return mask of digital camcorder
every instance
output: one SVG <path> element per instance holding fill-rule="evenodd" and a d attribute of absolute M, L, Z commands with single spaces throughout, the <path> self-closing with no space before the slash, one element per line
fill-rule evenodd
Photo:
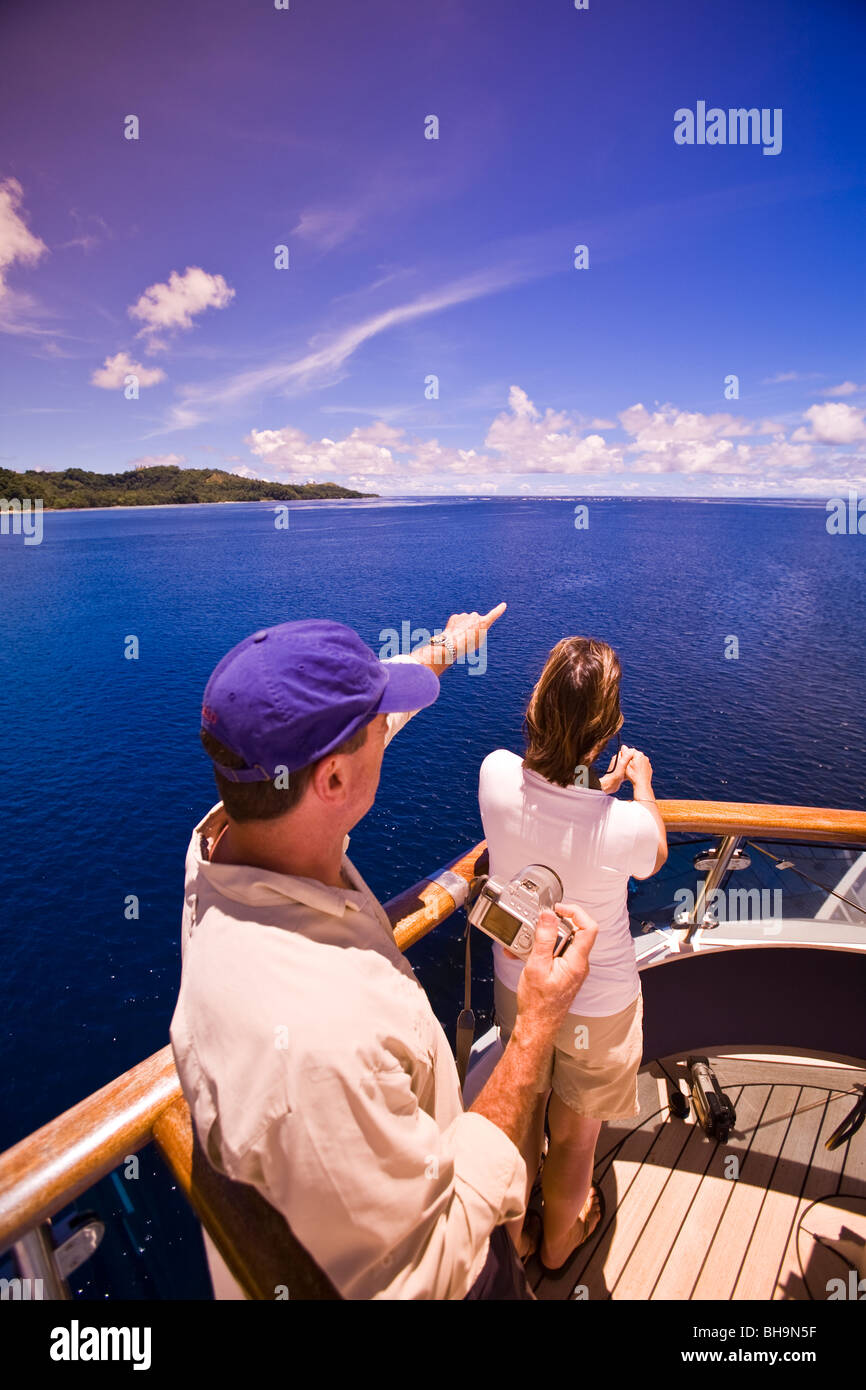
<path fill-rule="evenodd" d="M 553 910 L 554 904 L 562 901 L 563 885 L 555 871 L 544 865 L 532 864 L 523 869 L 512 879 L 502 882 L 492 876 L 488 877 L 469 913 L 469 922 L 524 960 L 532 951 L 539 915 L 544 910 Z M 559 918 L 559 927 L 554 955 L 560 954 L 572 939 L 575 930 Z"/>

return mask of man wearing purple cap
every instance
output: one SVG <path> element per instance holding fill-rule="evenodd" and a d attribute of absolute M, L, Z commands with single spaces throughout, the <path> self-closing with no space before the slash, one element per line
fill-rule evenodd
<path fill-rule="evenodd" d="M 440 674 L 460 656 L 474 652 L 505 608 L 503 603 L 487 614 L 454 614 L 442 634 L 409 656 L 381 662 L 349 627 L 321 620 L 288 623 L 256 633 L 228 652 L 207 682 L 202 713 L 202 742 L 211 757 L 221 801 L 194 830 L 187 856 L 181 989 L 170 1032 L 177 1068 L 200 1143 L 216 1169 L 254 1187 L 282 1214 L 294 1235 L 344 1299 L 533 1299 L 505 1226 L 526 1209 L 526 1168 L 519 1149 L 535 1108 L 537 1076 L 550 1055 L 555 1034 L 586 974 L 596 926 L 581 908 L 559 906 L 577 930 L 570 947 L 555 959 L 556 917 L 544 913 L 519 988 L 517 1021 L 502 1058 L 469 1111 L 464 1111 L 454 1057 L 424 992 L 397 945 L 385 912 L 345 854 L 349 834 L 375 800 L 384 748 L 411 716 L 438 698 Z M 242 1296 L 206 1238 L 217 1296 Z"/>

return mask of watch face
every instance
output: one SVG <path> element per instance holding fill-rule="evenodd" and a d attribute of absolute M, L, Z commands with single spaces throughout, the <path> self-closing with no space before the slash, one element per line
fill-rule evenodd
<path fill-rule="evenodd" d="M 483 929 L 506 946 L 511 945 L 522 925 L 522 921 L 495 905 L 491 905 L 483 919 Z"/>

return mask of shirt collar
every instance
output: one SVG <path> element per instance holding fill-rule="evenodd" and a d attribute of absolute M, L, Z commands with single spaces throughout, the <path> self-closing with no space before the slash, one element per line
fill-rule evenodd
<path fill-rule="evenodd" d="M 232 900 L 259 906 L 276 906 L 287 901 L 302 904 L 316 911 L 343 917 L 347 911 L 360 912 L 369 908 L 368 894 L 361 885 L 355 890 L 332 887 L 315 879 L 284 874 L 251 866 L 211 863 L 208 857 L 208 848 L 228 822 L 223 805 L 219 802 L 194 829 L 190 850 L 196 872 L 206 879 L 218 893 Z M 361 884 L 359 876 L 345 854 L 350 839 L 347 834 L 343 847 L 342 869 L 351 882 Z"/>

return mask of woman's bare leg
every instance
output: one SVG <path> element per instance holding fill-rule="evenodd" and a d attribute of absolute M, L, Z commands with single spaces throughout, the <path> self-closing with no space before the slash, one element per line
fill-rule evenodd
<path fill-rule="evenodd" d="M 543 1149 L 545 1112 L 550 1091 L 546 1091 L 539 1094 L 532 1120 L 527 1130 L 526 1138 L 520 1150 L 526 1165 L 526 1200 L 527 1204 L 537 1173 Z M 525 1215 L 508 1222 L 507 1228 L 519 1256 L 523 1259 L 529 1248 L 529 1242 L 521 1236 Z"/>
<path fill-rule="evenodd" d="M 548 1113 L 550 1144 L 543 1171 L 544 1229 L 541 1258 L 551 1268 L 559 1267 L 582 1238 L 585 1230 L 590 1232 L 597 1223 L 600 1211 L 597 1196 L 590 1196 L 596 1145 L 602 1122 L 574 1114 L 554 1092 L 550 1098 Z"/>

